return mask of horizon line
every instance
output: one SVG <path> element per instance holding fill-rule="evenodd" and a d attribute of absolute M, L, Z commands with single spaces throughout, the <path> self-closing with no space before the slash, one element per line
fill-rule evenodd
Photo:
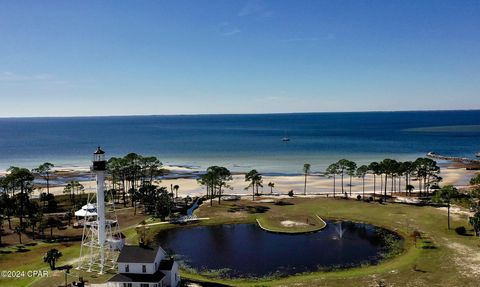
<path fill-rule="evenodd" d="M 419 109 L 397 110 L 379 110 L 357 111 L 321 111 L 299 112 L 284 112 L 250 113 L 189 113 L 167 114 L 128 114 L 84 115 L 56 115 L 52 116 L 46 115 L 20 116 L 0 116 L 0 119 L 17 119 L 50 118 L 89 118 L 112 117 L 138 117 L 161 116 L 167 117 L 170 116 L 222 116 L 250 115 L 281 115 L 304 114 L 312 114 L 357 113 L 384 113 L 407 112 L 444 112 L 467 111 L 480 111 L 480 108 L 473 108 L 471 109 Z"/>

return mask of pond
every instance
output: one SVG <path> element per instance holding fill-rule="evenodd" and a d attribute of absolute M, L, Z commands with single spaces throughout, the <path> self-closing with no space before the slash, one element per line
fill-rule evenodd
<path fill-rule="evenodd" d="M 376 264 L 394 251 L 400 249 L 401 237 L 385 229 L 368 224 L 345 221 L 337 222 L 327 221 L 327 227 L 319 232 L 303 234 L 281 234 L 266 232 L 254 224 L 232 224 L 168 229 L 157 234 L 157 241 L 168 253 L 173 254 L 181 263 L 198 271 L 213 271 L 224 277 L 260 277 L 274 275 L 282 276 L 305 272 L 353 267 L 363 264 Z"/>

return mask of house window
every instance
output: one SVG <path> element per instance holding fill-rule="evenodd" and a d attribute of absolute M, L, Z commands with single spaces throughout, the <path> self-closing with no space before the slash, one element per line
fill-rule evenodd
<path fill-rule="evenodd" d="M 129 271 L 129 266 L 127 263 L 125 266 L 125 272 L 128 273 Z"/>
<path fill-rule="evenodd" d="M 146 272 L 146 265 L 142 265 L 142 271 L 144 273 Z M 148 284 L 147 284 L 148 285 Z M 142 286 L 143 287 L 143 286 Z M 147 286 L 148 287 L 148 286 Z"/>
<path fill-rule="evenodd" d="M 139 287 L 149 287 L 149 284 L 145 283 L 143 283 L 139 285 L 141 286 Z"/>
<path fill-rule="evenodd" d="M 157 268 L 157 262 L 155 262 L 155 271 L 159 270 Z"/>
<path fill-rule="evenodd" d="M 132 283 L 123 283 L 123 287 L 132 287 Z"/>

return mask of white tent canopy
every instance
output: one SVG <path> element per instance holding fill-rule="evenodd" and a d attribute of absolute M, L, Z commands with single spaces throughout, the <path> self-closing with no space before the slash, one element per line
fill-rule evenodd
<path fill-rule="evenodd" d="M 85 205 L 81 207 L 81 209 L 75 212 L 75 216 L 78 217 L 96 216 L 97 214 L 96 204 L 93 204 L 89 203 Z"/>

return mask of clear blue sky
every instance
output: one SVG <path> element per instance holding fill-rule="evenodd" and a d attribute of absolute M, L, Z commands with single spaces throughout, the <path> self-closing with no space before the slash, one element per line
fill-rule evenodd
<path fill-rule="evenodd" d="M 299 1 L 205 1 L 32 1 L 0 0 L 0 116 L 41 116 L 80 115 L 233 113 L 303 112 L 436 109 L 480 109 L 480 1 L 389 1 Z"/>

